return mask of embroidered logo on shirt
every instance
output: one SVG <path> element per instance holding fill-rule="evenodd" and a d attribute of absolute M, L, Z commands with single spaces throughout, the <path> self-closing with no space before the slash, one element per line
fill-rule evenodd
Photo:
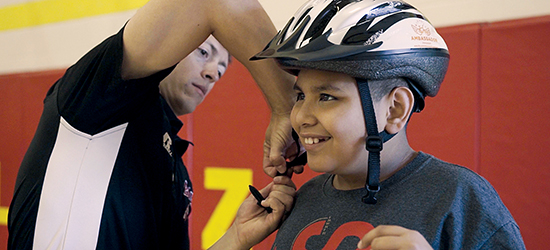
<path fill-rule="evenodd" d="M 172 140 L 169 135 L 167 131 L 164 135 L 163 140 L 163 145 L 165 149 L 166 149 L 170 156 L 172 156 L 171 146 L 172 144 Z"/>
<path fill-rule="evenodd" d="M 189 186 L 188 182 L 186 179 L 184 182 L 184 190 L 183 195 L 189 199 L 189 203 L 185 211 L 183 218 L 185 220 L 187 220 L 191 211 L 191 205 L 193 196 L 193 192 Z"/>

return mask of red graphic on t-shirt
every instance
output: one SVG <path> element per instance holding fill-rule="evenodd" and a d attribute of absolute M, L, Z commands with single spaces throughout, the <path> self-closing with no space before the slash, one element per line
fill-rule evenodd
<path fill-rule="evenodd" d="M 367 233 L 374 228 L 371 224 L 366 222 L 360 221 L 354 221 L 343 224 L 337 228 L 323 247 L 322 250 L 333 250 L 338 248 L 338 247 L 346 237 L 357 237 L 355 241 L 356 245 L 362 237 Z M 315 238 L 326 234 L 324 228 L 329 226 L 331 220 L 327 218 L 328 219 L 321 220 L 314 223 L 305 228 L 298 236 L 293 245 L 293 249 L 301 249 L 299 250 L 307 249 L 306 244 L 308 240 L 316 240 Z M 366 248 L 370 250 L 370 247 Z M 354 248 L 356 249 L 354 244 Z"/>

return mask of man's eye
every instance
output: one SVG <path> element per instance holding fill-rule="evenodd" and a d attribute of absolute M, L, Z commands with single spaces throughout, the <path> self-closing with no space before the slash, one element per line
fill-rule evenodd
<path fill-rule="evenodd" d="M 204 56 L 207 57 L 208 55 L 208 51 L 204 50 L 205 49 L 198 48 L 199 53 Z"/>
<path fill-rule="evenodd" d="M 302 93 L 297 93 L 296 101 L 299 101 L 304 99 L 305 97 L 306 96 Z"/>
<path fill-rule="evenodd" d="M 328 101 L 335 100 L 336 98 L 330 95 L 325 94 L 321 94 L 320 97 L 320 101 Z"/>

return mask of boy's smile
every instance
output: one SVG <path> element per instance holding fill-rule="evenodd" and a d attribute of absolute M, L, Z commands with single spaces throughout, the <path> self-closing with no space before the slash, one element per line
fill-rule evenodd
<path fill-rule="evenodd" d="M 365 149 L 366 132 L 360 99 L 356 84 L 355 79 L 345 74 L 314 70 L 302 70 L 298 76 L 295 88 L 297 95 L 297 100 L 291 114 L 292 125 L 300 137 L 302 144 L 308 153 L 308 164 L 313 171 L 320 172 L 325 172 L 340 175 L 355 175 L 366 176 L 367 151 Z"/>
<path fill-rule="evenodd" d="M 309 133 L 304 133 L 299 135 L 302 137 L 302 144 L 304 147 L 306 151 L 311 152 L 315 150 L 316 148 L 320 148 L 324 144 L 332 138 L 328 136 L 317 135 Z"/>
<path fill-rule="evenodd" d="M 330 139 L 330 137 L 326 138 L 310 137 L 306 137 L 308 138 L 304 138 L 304 141 L 305 145 L 309 145 L 316 144 L 324 142 L 329 139 Z"/>

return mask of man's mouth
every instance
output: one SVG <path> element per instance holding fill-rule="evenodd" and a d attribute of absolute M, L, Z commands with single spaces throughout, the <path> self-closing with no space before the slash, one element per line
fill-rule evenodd
<path fill-rule="evenodd" d="M 203 96 L 205 96 L 207 92 L 207 90 L 205 86 L 200 85 L 193 83 L 192 85 L 198 89 L 199 89 Z"/>

